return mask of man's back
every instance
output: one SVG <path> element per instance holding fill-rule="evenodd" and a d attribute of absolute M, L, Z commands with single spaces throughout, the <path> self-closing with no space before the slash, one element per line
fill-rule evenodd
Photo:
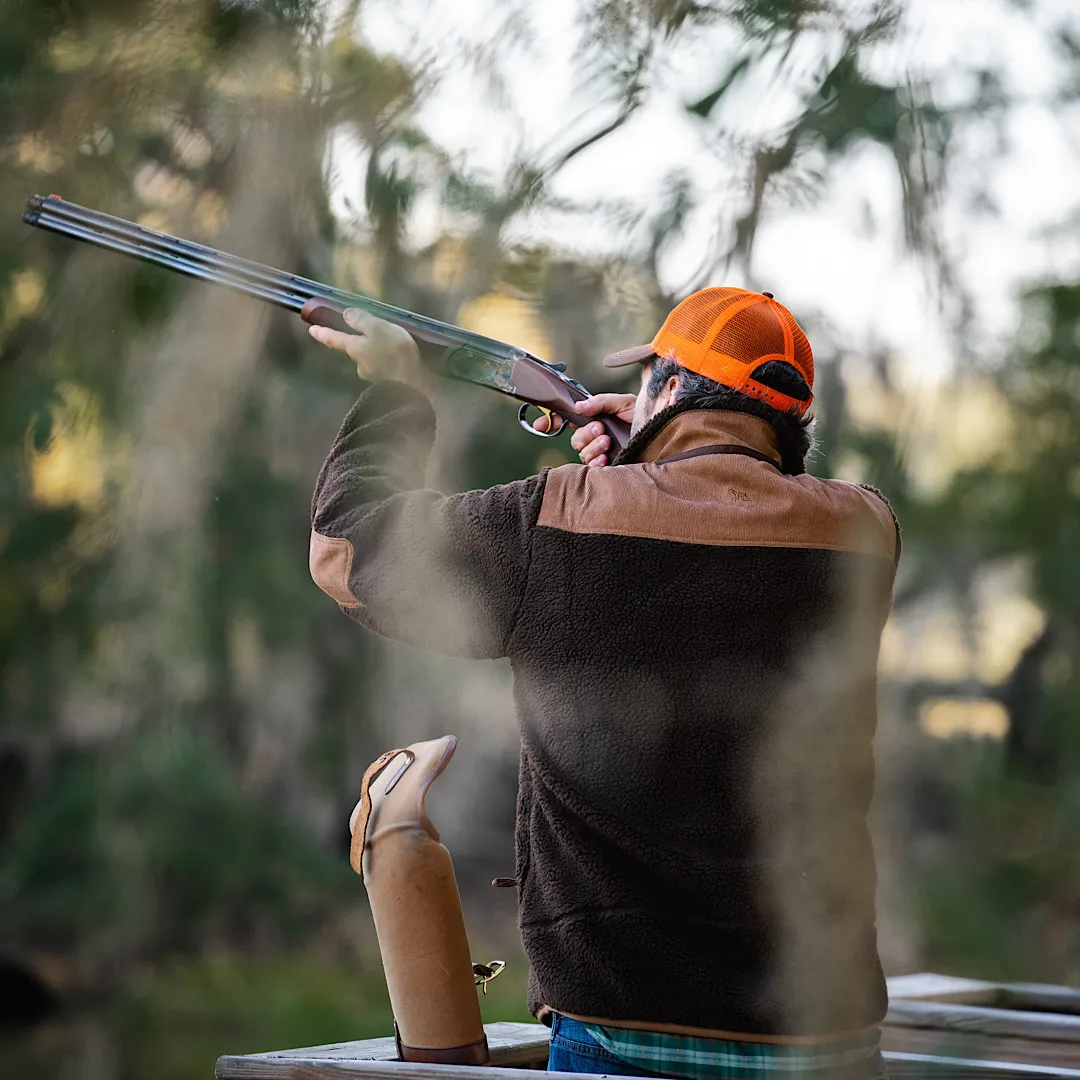
<path fill-rule="evenodd" d="M 781 474 L 770 425 L 746 414 L 694 411 L 674 417 L 633 463 L 600 470 L 571 465 L 548 473 L 535 531 L 528 588 L 510 645 L 523 742 L 518 834 L 523 933 L 534 969 L 530 1005 L 583 1018 L 747 1033 L 826 1034 L 873 1025 L 885 1011 L 874 933 L 874 868 L 864 815 L 872 792 L 877 644 L 888 610 L 897 544 L 894 517 L 880 497 L 854 485 Z"/>
<path fill-rule="evenodd" d="M 446 498 L 419 488 L 434 432 L 434 413 L 420 395 L 396 384 L 376 384 L 349 414 L 323 470 L 313 502 L 312 574 L 355 620 L 380 633 L 439 652 L 512 658 L 522 741 L 517 843 L 522 934 L 532 966 L 531 1009 L 642 1026 L 770 1036 L 832 1035 L 877 1023 L 885 1001 L 874 936 L 874 870 L 864 813 L 871 794 L 876 655 L 888 608 L 898 540 L 892 513 L 880 497 L 857 486 L 782 474 L 772 426 L 757 417 L 724 410 L 670 410 L 638 435 L 627 463 L 599 470 L 568 465 L 513 484 Z"/>

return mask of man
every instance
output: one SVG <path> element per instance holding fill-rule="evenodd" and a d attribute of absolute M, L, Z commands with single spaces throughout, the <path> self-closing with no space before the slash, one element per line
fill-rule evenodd
<path fill-rule="evenodd" d="M 514 483 L 446 498 L 421 486 L 436 427 L 428 375 L 408 334 L 355 312 L 348 316 L 359 337 L 312 327 L 315 339 L 347 352 L 370 385 L 348 415 L 320 475 L 314 497 L 311 569 L 315 581 L 357 622 L 388 637 L 452 655 L 511 658 L 522 741 L 516 844 L 521 930 L 531 963 L 529 1008 L 552 1025 L 551 1067 L 566 1071 L 701 1077 L 782 1075 L 863 1080 L 883 1074 L 876 1031 L 887 1000 L 876 949 L 873 856 L 865 818 L 872 790 L 877 652 L 900 548 L 896 522 L 884 498 L 867 488 L 805 475 L 814 363 L 809 343 L 790 312 L 767 293 L 707 288 L 674 308 L 651 344 L 608 356 L 604 364 L 640 366 L 638 395 L 600 395 L 581 405 L 582 413 L 617 412 L 632 421 L 632 441 L 618 456 L 591 423 L 572 435 L 582 460 Z"/>

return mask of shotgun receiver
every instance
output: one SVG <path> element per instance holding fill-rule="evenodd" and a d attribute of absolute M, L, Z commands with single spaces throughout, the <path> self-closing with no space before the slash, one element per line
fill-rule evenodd
<path fill-rule="evenodd" d="M 298 313 L 305 322 L 352 333 L 341 314 L 350 306 L 400 326 L 418 340 L 443 350 L 433 367 L 437 374 L 492 389 L 521 401 L 518 421 L 527 432 L 544 437 L 558 435 L 568 422 L 579 425 L 599 420 L 617 448 L 629 442 L 629 425 L 613 416 L 585 417 L 576 412 L 575 404 L 591 395 L 581 384 L 564 373 L 563 366 L 550 364 L 524 349 L 348 291 L 290 274 L 63 200 L 60 196 L 33 196 L 26 201 L 25 223 L 205 281 L 227 286 L 247 295 Z M 527 419 L 530 406 L 548 417 L 549 433 L 538 432 Z"/>

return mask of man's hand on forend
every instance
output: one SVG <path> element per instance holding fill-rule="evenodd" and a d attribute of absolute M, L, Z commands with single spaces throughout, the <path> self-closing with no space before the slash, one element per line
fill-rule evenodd
<path fill-rule="evenodd" d="M 360 378 L 371 381 L 397 381 L 413 386 L 430 398 L 434 394 L 435 377 L 422 363 L 417 344 L 407 331 L 358 309 L 351 308 L 344 311 L 343 318 L 357 333 L 345 333 L 321 326 L 312 325 L 308 330 L 314 339 L 333 349 L 345 352 L 355 364 Z"/>

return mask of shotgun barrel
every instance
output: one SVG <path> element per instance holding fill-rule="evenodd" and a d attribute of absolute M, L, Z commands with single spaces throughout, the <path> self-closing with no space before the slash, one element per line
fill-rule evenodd
<path fill-rule="evenodd" d="M 519 423 L 533 435 L 540 434 L 527 421 L 527 409 L 534 406 L 549 417 L 549 435 L 559 434 L 567 421 L 578 425 L 597 420 L 604 425 L 615 446 L 622 448 L 629 440 L 629 426 L 614 416 L 585 417 L 575 411 L 575 403 L 591 395 L 581 384 L 563 373 L 562 366 L 552 365 L 521 348 L 374 299 L 255 262 L 64 200 L 57 195 L 29 197 L 23 219 L 27 224 L 210 283 L 226 286 L 250 297 L 297 313 L 309 324 L 323 325 L 345 332 L 352 332 L 341 315 L 350 306 L 405 328 L 414 338 L 445 350 L 437 369 L 440 374 L 495 390 L 524 402 L 519 411 Z"/>

